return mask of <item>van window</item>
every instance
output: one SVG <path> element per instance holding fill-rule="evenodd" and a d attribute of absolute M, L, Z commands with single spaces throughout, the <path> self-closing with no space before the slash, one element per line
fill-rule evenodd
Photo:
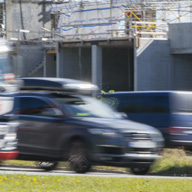
<path fill-rule="evenodd" d="M 186 93 L 182 94 L 178 94 L 174 95 L 173 100 L 173 107 L 172 105 L 173 112 L 177 112 L 188 113 L 190 112 L 191 114 L 192 110 L 192 94 L 186 94 L 188 93 L 184 94 Z"/>
<path fill-rule="evenodd" d="M 110 102 L 110 100 L 115 102 L 112 107 L 113 107 L 120 112 L 131 113 L 168 113 L 169 111 L 169 101 L 168 96 L 164 95 L 125 95 L 121 94 L 123 95 L 118 95 L 104 96 L 105 100 L 104 98 L 103 101 L 109 104 L 114 102 Z"/>

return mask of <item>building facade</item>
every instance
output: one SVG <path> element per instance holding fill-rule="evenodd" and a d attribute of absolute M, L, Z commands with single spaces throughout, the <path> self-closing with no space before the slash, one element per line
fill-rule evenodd
<path fill-rule="evenodd" d="M 106 91 L 112 89 L 116 91 L 151 90 L 192 90 L 190 81 L 192 68 L 191 62 L 192 52 L 191 36 L 190 31 L 192 24 L 189 19 L 185 23 L 186 14 L 181 14 L 177 8 L 175 14 L 175 20 L 168 15 L 162 19 L 158 16 L 165 8 L 160 0 L 155 12 L 152 4 L 147 3 L 133 9 L 139 2 L 131 3 L 132 1 L 125 0 L 113 1 L 116 4 L 104 3 L 100 1 L 92 1 L 87 4 L 82 4 L 82 1 L 74 1 L 73 4 L 65 3 L 55 3 L 48 1 L 25 1 L 7 0 L 6 10 L 7 31 L 21 30 L 16 32 L 7 34 L 8 39 L 17 38 L 16 43 L 18 43 L 18 65 L 22 65 L 23 72 L 20 71 L 20 76 L 35 76 L 58 77 L 79 79 L 93 82 Z M 188 6 L 190 16 L 191 3 L 189 0 L 189 5 L 180 4 L 180 7 L 184 6 Z M 90 14 L 94 7 L 93 17 L 88 17 L 87 12 Z M 166 4 L 166 10 L 169 10 L 172 5 Z M 30 30 L 29 34 L 24 30 Z M 179 19 L 176 15 L 179 14 Z"/>

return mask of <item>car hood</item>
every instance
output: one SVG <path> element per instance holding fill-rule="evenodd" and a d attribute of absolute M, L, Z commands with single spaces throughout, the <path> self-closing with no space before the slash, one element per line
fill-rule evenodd
<path fill-rule="evenodd" d="M 140 123 L 135 122 L 130 120 L 122 119 L 114 119 L 96 118 L 82 118 L 81 120 L 87 124 L 91 125 L 91 127 L 96 128 L 110 128 L 117 129 L 121 132 L 141 132 L 150 133 L 161 134 L 158 130 L 148 125 Z"/>

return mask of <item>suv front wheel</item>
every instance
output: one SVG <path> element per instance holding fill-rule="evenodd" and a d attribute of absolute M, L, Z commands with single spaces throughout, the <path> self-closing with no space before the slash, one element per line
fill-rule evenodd
<path fill-rule="evenodd" d="M 151 167 L 139 168 L 131 167 L 133 168 L 130 168 L 132 173 L 136 175 L 143 175 L 147 174 L 150 168 Z"/>
<path fill-rule="evenodd" d="M 91 167 L 89 155 L 89 150 L 87 148 L 85 143 L 77 140 L 78 141 L 74 141 L 70 144 L 69 153 L 69 158 L 68 160 L 70 164 L 70 168 L 74 171 L 78 173 L 84 173 L 89 171 Z"/>

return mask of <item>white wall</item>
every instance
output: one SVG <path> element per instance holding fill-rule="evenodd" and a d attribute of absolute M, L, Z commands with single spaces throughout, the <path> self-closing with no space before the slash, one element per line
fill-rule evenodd
<path fill-rule="evenodd" d="M 190 22 L 186 23 L 182 23 L 170 24 L 169 27 L 169 35 L 170 43 L 171 53 L 174 54 L 192 54 L 192 23 Z"/>
<path fill-rule="evenodd" d="M 11 0 L 7 0 L 6 3 L 6 30 L 9 31 L 14 31 L 17 29 L 23 29 L 37 32 L 41 31 L 41 27 L 45 27 L 46 28 L 51 29 L 51 20 L 50 22 L 51 15 L 49 10 L 50 8 L 50 3 L 46 3 L 42 4 L 43 1 L 32 1 L 21 1 L 21 3 L 18 1 L 15 2 Z M 37 33 L 27 33 L 23 34 L 23 33 L 19 35 L 21 39 L 30 39 L 39 38 L 39 34 Z M 17 33 L 12 33 L 8 32 L 7 36 L 8 38 L 13 37 L 18 38 L 19 34 Z"/>
<path fill-rule="evenodd" d="M 135 71 L 135 79 L 137 83 L 136 90 L 192 90 L 192 62 L 192 54 L 172 54 L 170 47 L 170 40 L 163 41 L 157 40 L 147 40 L 141 39 L 140 46 L 137 50 L 136 55 L 136 63 L 135 61 L 137 71 Z M 173 39 L 172 37 L 172 41 L 177 41 L 177 38 Z"/>

